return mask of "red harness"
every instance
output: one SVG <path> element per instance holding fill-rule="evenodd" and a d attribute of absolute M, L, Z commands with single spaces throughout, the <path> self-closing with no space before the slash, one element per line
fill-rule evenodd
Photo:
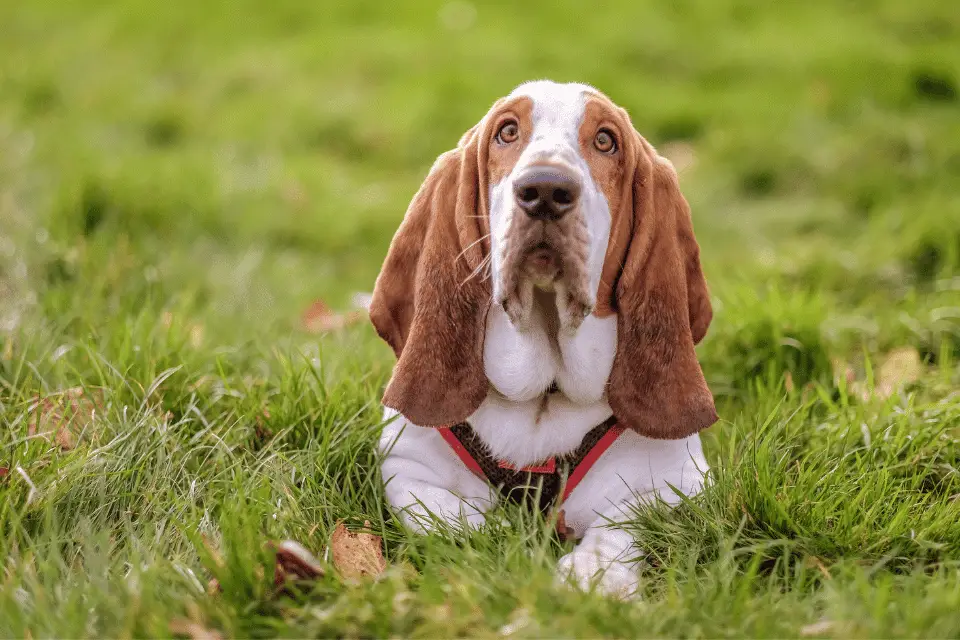
<path fill-rule="evenodd" d="M 564 456 L 550 458 L 540 464 L 528 466 L 519 469 L 504 461 L 494 459 L 467 422 L 438 429 L 440 434 L 470 471 L 495 486 L 507 497 L 517 501 L 516 489 L 523 488 L 523 494 L 534 484 L 539 484 L 541 491 L 540 508 L 551 506 L 558 497 L 560 503 L 564 502 L 595 463 L 623 432 L 624 428 L 616 424 L 616 420 L 612 417 L 586 434 L 578 449 Z"/>

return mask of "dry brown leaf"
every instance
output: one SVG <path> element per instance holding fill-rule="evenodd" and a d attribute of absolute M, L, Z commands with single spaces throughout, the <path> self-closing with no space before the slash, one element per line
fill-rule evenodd
<path fill-rule="evenodd" d="M 225 562 L 221 554 L 214 544 L 209 539 L 205 534 L 201 534 L 201 540 L 204 547 L 213 562 L 218 568 L 222 568 L 225 566 Z"/>
<path fill-rule="evenodd" d="M 565 519 L 565 510 L 561 509 L 557 516 L 555 527 L 559 540 L 563 542 L 575 540 L 575 530 L 567 526 Z"/>
<path fill-rule="evenodd" d="M 815 556 L 809 556 L 807 559 L 807 564 L 816 567 L 824 577 L 827 580 L 832 580 L 832 576 L 827 568 L 819 558 Z"/>
<path fill-rule="evenodd" d="M 697 161 L 696 151 L 692 145 L 686 142 L 678 141 L 666 143 L 659 147 L 661 154 L 673 164 L 675 169 L 678 173 L 682 173 L 696 165 Z"/>
<path fill-rule="evenodd" d="M 287 204 L 299 208 L 301 208 L 308 204 L 308 198 L 307 193 L 303 185 L 298 181 L 294 180 L 290 180 L 283 185 L 281 193 L 282 197 Z"/>
<path fill-rule="evenodd" d="M 271 439 L 274 435 L 274 433 L 267 422 L 271 417 L 270 413 L 268 409 L 264 409 L 260 415 L 255 416 L 254 440 L 257 445 L 263 444 Z"/>
<path fill-rule="evenodd" d="M 186 619 L 181 618 L 172 620 L 169 624 L 169 629 L 172 635 L 184 636 L 193 640 L 222 640 L 222 636 L 218 631 L 206 628 L 203 624 Z"/>
<path fill-rule="evenodd" d="M 276 552 L 276 557 L 274 577 L 274 584 L 278 587 L 282 586 L 289 580 L 313 580 L 323 576 L 325 572 L 319 560 L 308 550 L 299 543 L 292 540 L 287 540 L 277 543 L 271 543 Z"/>
<path fill-rule="evenodd" d="M 203 343 L 204 333 L 204 325 L 197 323 L 190 325 L 189 332 L 189 342 L 192 347 L 197 348 L 201 347 Z"/>
<path fill-rule="evenodd" d="M 321 333 L 338 330 L 359 322 L 363 320 L 366 314 L 360 310 L 356 310 L 345 313 L 338 313 L 333 311 L 321 300 L 315 300 L 303 313 L 301 319 L 302 328 L 306 331 L 312 333 Z"/>
<path fill-rule="evenodd" d="M 79 436 L 94 420 L 96 415 L 103 412 L 103 400 L 99 394 L 87 394 L 79 386 L 45 398 L 37 398 L 28 422 L 28 434 L 32 436 L 39 435 L 48 440 L 52 440 L 63 450 L 70 450 L 76 447 Z"/>
<path fill-rule="evenodd" d="M 839 386 L 841 380 L 845 381 L 848 386 L 855 381 L 855 373 L 853 369 L 849 364 L 842 360 L 835 358 L 831 360 L 834 382 L 836 386 Z"/>
<path fill-rule="evenodd" d="M 361 292 L 354 292 L 351 298 L 351 303 L 355 309 L 369 311 L 373 298 L 373 294 L 369 292 Z"/>
<path fill-rule="evenodd" d="M 213 382 L 218 379 L 215 377 L 210 375 L 204 374 L 189 386 L 189 391 L 197 391 L 204 388 Z"/>
<path fill-rule="evenodd" d="M 919 379 L 922 373 L 923 367 L 921 358 L 917 350 L 912 347 L 901 347 L 889 353 L 880 367 L 876 392 L 880 397 L 885 398 L 889 397 L 907 385 Z"/>
<path fill-rule="evenodd" d="M 9 474 L 9 469 L 6 467 L 0 467 L 0 480 L 5 479 Z"/>
<path fill-rule="evenodd" d="M 821 620 L 821 621 L 803 626 L 800 630 L 800 635 L 804 637 L 817 636 L 827 634 L 834 630 L 834 622 L 829 620 Z"/>
<path fill-rule="evenodd" d="M 349 532 L 341 520 L 336 526 L 331 538 L 330 548 L 334 565 L 342 577 L 349 579 L 358 579 L 363 577 L 378 576 L 386 570 L 386 564 L 381 547 L 382 537 L 368 532 Z M 367 520 L 364 527 L 369 528 L 371 524 Z"/>

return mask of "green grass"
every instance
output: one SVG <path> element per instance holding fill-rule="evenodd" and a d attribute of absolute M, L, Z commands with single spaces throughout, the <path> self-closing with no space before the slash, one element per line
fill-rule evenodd
<path fill-rule="evenodd" d="M 715 0 L 586 6 L 576 3 L 358 2 L 64 2 L 0 2 L 0 466 L 10 470 L 0 483 L 0 637 L 168 637 L 170 619 L 191 618 L 228 636 L 726 636 L 943 637 L 960 635 L 960 177 L 960 12 L 940 1 L 761 3 Z M 368 325 L 320 337 L 303 332 L 299 315 L 317 297 L 345 309 L 353 291 L 369 291 L 402 212 L 433 159 L 517 83 L 537 77 L 592 82 L 629 110 L 638 128 L 667 154 L 694 154 L 680 181 L 691 203 L 717 315 L 699 354 L 723 419 L 704 436 L 714 470 L 708 491 L 678 508 L 639 511 L 630 526 L 649 553 L 641 602 L 621 603 L 554 588 L 552 569 L 563 548 L 545 523 L 519 511 L 498 512 L 483 532 L 410 536 L 386 510 L 374 446 L 380 427 L 379 395 L 393 358 Z M 345 584 L 332 574 L 302 592 L 276 597 L 266 540 L 294 538 L 321 555 L 339 519 L 371 525 L 384 539 L 390 570 L 376 583 Z M 51 396 L 82 386 L 96 415 L 68 452 L 28 430 L 38 398 Z M 891 350 L 913 348 L 923 362 L 919 377 L 891 397 L 864 397 Z M 834 376 L 837 361 L 849 364 L 856 380 Z M 223 593 L 207 594 L 210 578 L 219 580 Z"/>

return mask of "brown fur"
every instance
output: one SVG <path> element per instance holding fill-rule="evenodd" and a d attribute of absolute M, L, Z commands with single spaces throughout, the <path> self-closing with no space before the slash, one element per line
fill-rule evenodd
<path fill-rule="evenodd" d="M 618 314 L 618 347 L 608 385 L 608 400 L 619 421 L 643 435 L 656 438 L 682 438 L 709 426 L 718 418 L 693 348 L 709 327 L 712 311 L 687 204 L 679 190 L 675 171 L 633 128 L 628 115 L 599 93 L 588 98 L 580 143 L 595 181 L 606 194 L 612 215 L 612 227 L 594 314 L 601 317 Z M 378 333 L 390 344 L 399 359 L 382 401 L 420 426 L 441 426 L 464 420 L 478 408 L 490 389 L 483 370 L 483 341 L 491 291 L 484 270 L 489 254 L 488 188 L 492 176 L 498 180 L 508 174 L 529 139 L 531 101 L 524 97 L 507 103 L 498 102 L 483 121 L 463 136 L 457 149 L 441 156 L 413 200 L 392 243 L 375 288 L 370 314 Z M 508 113 L 520 122 L 520 144 L 500 149 L 491 140 Z M 613 156 L 598 155 L 592 144 L 597 128 L 602 125 L 616 133 L 621 149 Z"/>
<path fill-rule="evenodd" d="M 392 347 L 398 359 L 382 402 L 421 426 L 441 426 L 463 420 L 476 410 L 488 391 L 482 358 L 486 314 L 491 296 L 490 285 L 483 272 L 489 250 L 486 205 L 487 132 L 483 122 L 463 135 L 456 149 L 440 156 L 410 205 L 391 246 L 375 286 L 369 314 L 378 334 Z"/>
<path fill-rule="evenodd" d="M 619 228 L 610 235 L 629 233 L 629 242 L 616 245 L 607 257 L 623 265 L 615 289 L 615 301 L 618 317 L 618 347 L 608 384 L 608 399 L 615 414 L 622 423 L 648 437 L 672 439 L 686 437 L 712 425 L 718 419 L 712 397 L 695 354 L 694 345 L 703 338 L 712 317 L 712 310 L 699 259 L 699 248 L 694 236 L 689 206 L 680 192 L 676 172 L 638 133 L 631 136 L 636 160 L 632 182 L 632 210 L 613 220 Z"/>

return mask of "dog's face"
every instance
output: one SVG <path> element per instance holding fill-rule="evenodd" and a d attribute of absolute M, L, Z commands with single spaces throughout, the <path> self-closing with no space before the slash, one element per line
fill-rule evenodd
<path fill-rule="evenodd" d="M 624 122 L 611 102 L 588 87 L 579 84 L 559 85 L 549 82 L 535 82 L 520 86 L 488 114 L 493 134 L 488 144 L 490 254 L 493 302 L 504 307 L 512 322 L 522 328 L 529 319 L 533 287 L 563 296 L 571 329 L 575 330 L 584 316 L 594 310 L 611 227 L 611 201 L 616 207 L 624 169 L 623 145 Z"/>
<path fill-rule="evenodd" d="M 626 112 L 590 86 L 539 81 L 522 85 L 494 105 L 481 121 L 462 137 L 456 149 L 439 157 L 400 225 L 375 287 L 370 316 L 379 334 L 392 346 L 399 359 L 383 401 L 421 426 L 440 426 L 464 420 L 475 411 L 490 391 L 482 363 L 489 305 L 501 305 L 519 332 L 527 328 L 535 288 L 555 293 L 561 329 L 575 332 L 586 315 L 617 316 L 617 350 L 606 388 L 609 402 L 620 422 L 650 437 L 680 438 L 713 424 L 717 414 L 692 347 L 705 335 L 712 314 L 687 203 L 681 195 L 673 168 L 635 131 Z"/>

